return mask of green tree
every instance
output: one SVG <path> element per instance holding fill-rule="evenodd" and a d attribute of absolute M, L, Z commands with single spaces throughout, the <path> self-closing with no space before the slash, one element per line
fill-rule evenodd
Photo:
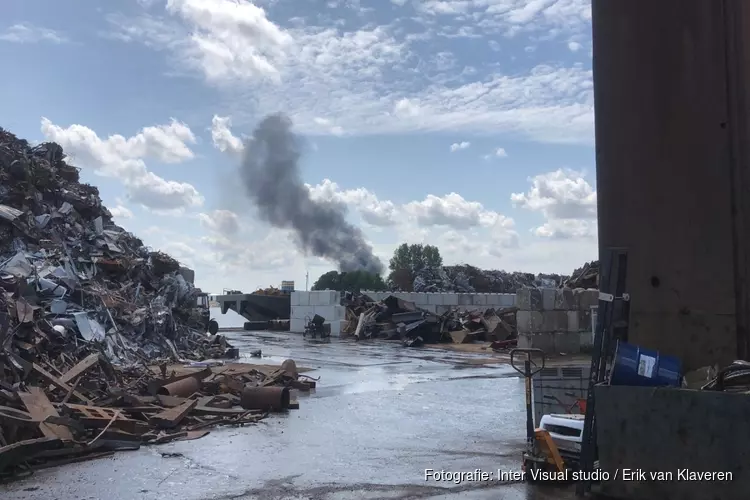
<path fill-rule="evenodd" d="M 438 248 L 432 245 L 412 244 L 403 243 L 394 251 L 394 255 L 389 262 L 390 273 L 388 277 L 388 281 L 402 289 L 407 290 L 411 290 L 412 283 L 415 275 L 425 268 L 441 267 L 444 264 Z"/>
<path fill-rule="evenodd" d="M 312 290 L 323 290 L 327 289 L 341 291 L 357 292 L 363 290 L 383 291 L 387 289 L 386 285 L 383 279 L 380 275 L 363 271 L 359 271 L 340 273 L 334 270 L 323 274 L 318 279 L 313 285 Z"/>

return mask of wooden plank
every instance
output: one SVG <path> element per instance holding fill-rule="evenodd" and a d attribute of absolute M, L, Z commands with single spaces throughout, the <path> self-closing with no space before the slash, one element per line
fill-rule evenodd
<path fill-rule="evenodd" d="M 234 403 L 229 398 L 222 396 L 215 396 L 209 404 L 201 404 L 200 399 L 198 406 L 205 406 L 213 408 L 219 408 L 228 409 L 234 406 Z"/>
<path fill-rule="evenodd" d="M 149 431 L 149 427 L 147 423 L 137 420 L 127 418 L 122 412 L 117 409 L 73 404 L 65 404 L 62 411 L 67 414 L 75 413 L 74 417 L 87 427 L 98 428 L 103 428 L 110 424 L 112 428 L 119 429 L 134 434 L 142 434 Z M 112 420 L 115 413 L 120 413 L 113 422 Z"/>
<path fill-rule="evenodd" d="M 256 411 L 251 411 L 239 408 L 232 408 L 228 409 L 208 407 L 204 406 L 196 406 L 192 409 L 192 413 L 196 415 L 230 416 L 241 415 L 247 413 L 256 413 Z M 257 413 L 263 413 L 258 410 Z"/>
<path fill-rule="evenodd" d="M 86 403 L 91 403 L 91 400 L 90 400 L 77 391 L 72 390 L 70 386 L 59 379 L 45 370 L 40 366 L 35 363 L 33 365 L 33 370 L 48 380 L 52 384 L 67 393 L 70 392 L 78 399 Z"/>
<path fill-rule="evenodd" d="M 162 412 L 164 409 L 161 407 L 153 405 L 146 405 L 144 406 L 122 407 L 114 407 L 112 408 L 118 410 L 122 413 L 155 413 Z"/>
<path fill-rule="evenodd" d="M 111 424 L 111 428 L 118 429 L 131 434 L 140 435 L 147 433 L 151 429 L 147 423 L 130 419 L 120 416 Z M 85 417 L 83 418 L 79 418 L 80 422 L 87 427 L 98 429 L 104 428 L 111 422 L 111 418 L 95 418 Z"/>
<path fill-rule="evenodd" d="M 154 396 L 139 396 L 125 393 L 127 394 L 123 394 L 122 399 L 125 404 L 132 406 L 142 406 L 146 405 L 159 404 L 159 400 Z"/>
<path fill-rule="evenodd" d="M 209 396 L 205 396 L 198 399 L 197 402 L 197 406 L 204 407 L 212 407 L 212 403 L 215 398 L 216 400 L 216 396 L 210 395 Z"/>
<path fill-rule="evenodd" d="M 194 408 L 195 408 L 198 402 L 197 400 L 186 400 L 185 402 L 178 406 L 169 409 L 155 415 L 150 418 L 149 421 L 152 425 L 156 425 L 161 428 L 175 428 L 189 412 Z"/>
<path fill-rule="evenodd" d="M 171 408 L 179 406 L 183 404 L 187 399 L 181 397 L 164 395 L 156 396 L 158 403 L 165 407 Z"/>
<path fill-rule="evenodd" d="M 365 325 L 365 321 L 366 313 L 362 312 L 359 317 L 359 320 L 356 328 L 354 334 L 355 337 L 359 338 L 363 329 Z"/>
<path fill-rule="evenodd" d="M 301 391 L 309 391 L 311 388 L 310 384 L 306 381 L 294 380 L 290 382 L 290 387 L 297 389 Z"/>
<path fill-rule="evenodd" d="M 7 467 L 13 466 L 21 463 L 39 453 L 45 450 L 49 450 L 62 447 L 64 442 L 57 438 L 46 437 L 42 438 L 20 441 L 0 448 L 0 471 L 2 471 Z"/>
<path fill-rule="evenodd" d="M 85 372 L 92 367 L 99 363 L 99 353 L 95 353 L 89 355 L 60 377 L 59 376 L 59 380 L 63 383 L 67 383 L 75 379 L 80 375 Z"/>
<path fill-rule="evenodd" d="M 27 392 L 18 392 L 18 395 L 34 420 L 39 420 L 44 421 L 47 417 L 52 416 L 59 417 L 59 414 L 53 406 L 43 391 L 38 387 L 29 387 Z M 73 441 L 73 436 L 69 429 L 63 426 L 45 423 L 41 423 L 39 427 L 45 437 L 54 438 L 58 438 L 64 441 Z"/>

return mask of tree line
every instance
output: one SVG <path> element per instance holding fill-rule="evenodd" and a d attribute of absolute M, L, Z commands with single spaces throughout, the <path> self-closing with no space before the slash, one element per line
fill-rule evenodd
<path fill-rule="evenodd" d="M 392 285 L 398 286 L 404 289 L 410 288 L 415 276 L 425 268 L 440 268 L 443 264 L 443 260 L 437 247 L 430 245 L 402 243 L 395 251 L 389 262 L 389 273 L 385 280 L 381 275 L 362 271 L 346 272 L 330 271 L 320 276 L 313 285 L 312 290 L 322 290 L 329 289 L 333 290 L 357 292 L 363 290 L 386 291 Z"/>

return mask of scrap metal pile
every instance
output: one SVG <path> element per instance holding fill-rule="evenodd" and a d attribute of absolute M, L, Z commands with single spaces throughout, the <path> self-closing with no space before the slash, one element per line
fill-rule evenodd
<path fill-rule="evenodd" d="M 97 188 L 79 182 L 79 171 L 65 162 L 62 148 L 52 142 L 33 147 L 0 128 L 0 284 L 4 293 L 0 294 L 0 313 L 8 312 L 11 332 L 0 350 L 20 350 L 31 358 L 41 355 L 56 355 L 59 347 L 71 347 L 81 342 L 98 343 L 112 361 L 130 363 L 167 356 L 175 360 L 215 357 L 236 353 L 231 347 L 207 338 L 204 311 L 199 308 L 196 300 L 200 291 L 183 278 L 178 262 L 166 254 L 149 251 L 138 238 L 113 223 L 111 213 L 102 204 Z"/>
<path fill-rule="evenodd" d="M 576 269 L 571 276 L 562 286 L 573 289 L 577 288 L 594 289 L 598 289 L 599 283 L 599 261 L 597 260 L 585 264 L 580 268 Z"/>
<path fill-rule="evenodd" d="M 245 423 L 259 418 L 255 408 L 233 409 L 246 386 L 296 383 L 296 377 L 265 376 L 251 372 L 236 374 L 201 372 L 189 393 L 177 395 L 188 400 L 163 399 L 174 394 L 158 392 L 176 379 L 163 363 L 237 357 L 238 351 L 220 335 L 209 336 L 206 306 L 198 307 L 199 290 L 184 278 L 179 262 L 165 254 L 149 251 L 140 240 L 113 223 L 111 213 L 102 204 L 97 188 L 79 182 L 79 171 L 65 162 L 62 147 L 50 142 L 33 147 L 0 128 L 0 471 L 44 459 L 125 447 L 194 435 L 188 433 L 218 423 Z M 187 433 L 173 431 L 177 425 L 186 425 Z M 156 362 L 164 367 L 161 371 L 147 366 Z"/>
<path fill-rule="evenodd" d="M 556 275 L 536 275 L 528 273 L 499 271 L 495 270 L 484 270 L 468 265 L 449 266 L 426 268 L 416 273 L 411 290 L 405 291 L 424 292 L 494 293 L 514 293 L 519 289 L 531 286 L 557 286 L 563 277 Z"/>
<path fill-rule="evenodd" d="M 517 338 L 516 319 L 517 307 L 509 307 L 498 310 L 492 308 L 481 310 L 466 310 L 452 309 L 438 315 L 417 307 L 414 303 L 402 300 L 392 295 L 379 302 L 375 302 L 367 295 L 349 296 L 345 298 L 347 324 L 343 328 L 344 333 L 351 334 L 358 340 L 379 338 L 391 340 L 400 340 L 408 347 L 416 347 L 426 343 L 450 342 L 459 343 L 469 343 L 475 340 L 493 342 L 493 348 L 503 349 L 512 346 Z"/>
<path fill-rule="evenodd" d="M 253 292 L 252 291 L 252 295 L 277 296 L 289 295 L 289 292 L 286 292 L 278 288 L 271 286 L 264 289 L 259 289 Z"/>

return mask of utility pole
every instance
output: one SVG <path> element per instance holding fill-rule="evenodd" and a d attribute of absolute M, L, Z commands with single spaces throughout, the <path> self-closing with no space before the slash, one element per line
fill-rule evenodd
<path fill-rule="evenodd" d="M 308 287 L 309 277 L 309 271 L 306 271 L 306 285 L 305 290 L 308 291 L 309 291 Z"/>

